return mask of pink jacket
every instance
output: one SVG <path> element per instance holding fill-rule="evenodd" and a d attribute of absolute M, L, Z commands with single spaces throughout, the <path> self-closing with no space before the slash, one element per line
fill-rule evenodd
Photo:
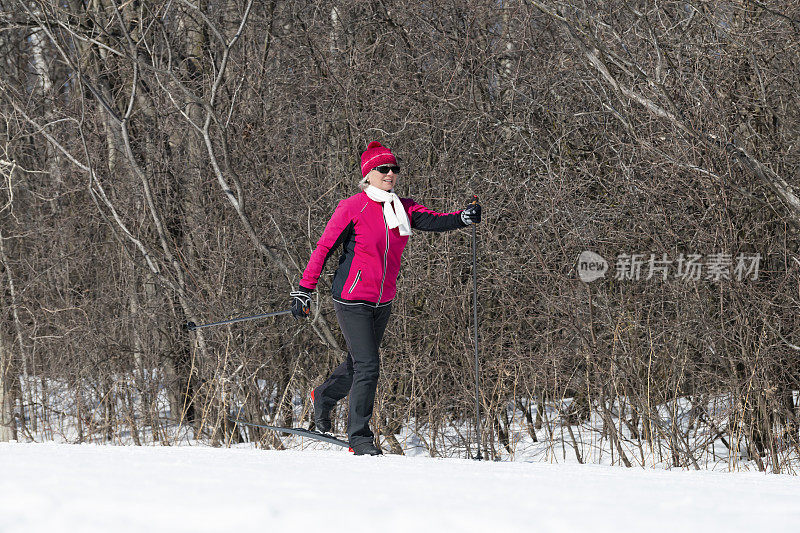
<path fill-rule="evenodd" d="M 331 288 L 334 300 L 347 304 L 362 303 L 376 306 L 387 304 L 395 297 L 397 277 L 400 269 L 401 256 L 409 237 L 400 235 L 397 228 L 389 229 L 384 220 L 381 204 L 369 198 L 364 191 L 339 202 L 337 207 L 312 253 L 300 283 L 302 287 L 311 290 L 315 289 L 320 275 L 327 260 L 341 243 L 343 249 Z M 412 228 L 424 231 L 446 231 L 465 227 L 460 215 L 461 211 L 445 214 L 432 211 L 410 199 L 404 198 L 400 200 L 405 208 Z"/>

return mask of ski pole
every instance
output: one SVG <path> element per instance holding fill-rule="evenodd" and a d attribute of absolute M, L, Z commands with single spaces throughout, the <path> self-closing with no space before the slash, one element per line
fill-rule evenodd
<path fill-rule="evenodd" d="M 472 230 L 473 274 L 473 314 L 474 336 L 474 355 L 475 377 L 475 403 L 476 411 L 477 453 L 476 460 L 482 460 L 481 447 L 481 425 L 480 414 L 479 391 L 479 362 L 478 339 L 477 289 L 477 249 L 476 224 L 472 223 Z M 478 200 L 477 195 L 473 195 L 473 204 L 477 204 Z"/>
<path fill-rule="evenodd" d="M 185 331 L 194 331 L 198 329 L 214 326 L 228 324 L 237 322 L 282 315 L 289 314 L 293 311 L 289 310 L 282 311 L 243 317 L 200 325 L 196 325 L 194 322 L 190 321 L 182 325 L 182 329 Z"/>

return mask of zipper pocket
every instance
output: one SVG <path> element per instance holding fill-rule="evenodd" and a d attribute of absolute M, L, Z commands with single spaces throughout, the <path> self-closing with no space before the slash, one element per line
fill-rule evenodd
<path fill-rule="evenodd" d="M 355 279 L 348 292 L 348 294 L 352 293 L 358 282 L 360 280 L 361 270 L 358 270 Z"/>

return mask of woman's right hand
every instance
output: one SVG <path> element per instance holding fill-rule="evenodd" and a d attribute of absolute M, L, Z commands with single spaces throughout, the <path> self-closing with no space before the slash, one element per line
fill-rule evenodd
<path fill-rule="evenodd" d="M 304 317 L 306 318 L 310 316 L 311 302 L 311 295 L 312 291 L 310 291 L 304 287 L 299 286 L 298 289 L 290 293 L 291 303 L 291 309 L 292 315 L 296 318 Z"/>

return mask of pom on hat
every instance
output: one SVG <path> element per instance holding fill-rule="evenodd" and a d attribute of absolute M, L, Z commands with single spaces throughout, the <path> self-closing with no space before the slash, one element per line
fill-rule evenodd
<path fill-rule="evenodd" d="M 397 162 L 395 157 L 390 150 L 382 145 L 377 141 L 373 141 L 368 144 L 367 149 L 361 156 L 361 163 L 362 177 L 364 177 L 375 167 L 386 164 L 397 165 Z"/>

